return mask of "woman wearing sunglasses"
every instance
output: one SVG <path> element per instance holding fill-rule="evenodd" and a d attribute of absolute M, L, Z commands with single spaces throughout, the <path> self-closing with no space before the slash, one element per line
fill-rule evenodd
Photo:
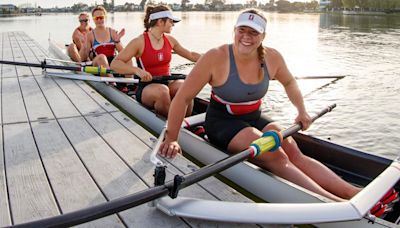
<path fill-rule="evenodd" d="M 92 30 L 92 29 L 89 25 L 89 14 L 85 12 L 81 13 L 80 13 L 78 17 L 80 25 L 75 29 L 72 35 L 73 44 L 72 42 L 68 47 L 68 53 L 71 59 L 76 62 L 81 62 L 87 60 L 81 58 L 81 53 L 83 49 L 82 47 L 85 46 L 86 36 L 86 34 Z"/>
<path fill-rule="evenodd" d="M 100 6 L 96 6 L 92 11 L 93 20 L 96 26 L 91 32 L 87 33 L 86 40 L 87 40 L 86 45 L 82 53 L 81 58 L 86 59 L 89 57 L 92 61 L 94 66 L 100 66 L 104 67 L 109 68 L 109 64 L 113 59 L 115 57 L 116 51 L 122 51 L 123 47 L 119 39 L 125 34 L 125 30 L 123 28 L 118 34 L 117 31 L 105 25 L 106 18 L 107 13 L 104 7 Z M 112 77 L 112 74 L 107 76 Z"/>
<path fill-rule="evenodd" d="M 199 60 L 200 54 L 188 50 L 181 46 L 177 40 L 170 35 L 172 27 L 181 20 L 173 16 L 171 11 L 167 6 L 161 5 L 156 6 L 146 6 L 144 22 L 145 29 L 144 33 L 133 39 L 121 53 L 116 56 L 111 65 L 112 69 L 121 74 L 134 74 L 141 78 L 142 83 L 139 83 L 136 93 L 136 98 L 138 101 L 151 109 L 155 109 L 156 113 L 167 116 L 171 100 L 175 95 L 179 88 L 182 84 L 184 80 L 180 80 L 161 82 L 150 82 L 153 77 L 171 75 L 170 70 L 170 63 L 172 55 L 172 49 L 177 54 L 193 62 Z M 137 59 L 139 68 L 133 66 L 128 62 L 134 57 Z M 192 104 L 187 110 L 187 114 L 191 113 Z"/>

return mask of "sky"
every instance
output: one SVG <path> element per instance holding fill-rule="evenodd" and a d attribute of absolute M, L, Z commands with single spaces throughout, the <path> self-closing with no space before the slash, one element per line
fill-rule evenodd
<path fill-rule="evenodd" d="M 32 6 L 36 6 L 35 5 L 43 7 L 41 8 L 48 8 L 57 6 L 59 7 L 72 6 L 73 4 L 81 2 L 90 5 L 97 3 L 100 4 L 104 1 L 102 0 L 28 0 L 0 0 L 0 4 L 13 4 L 17 6 L 28 3 L 32 4 Z M 127 2 L 138 4 L 140 3 L 140 0 L 115 0 L 115 4 L 117 5 L 121 5 Z M 226 0 L 226 3 L 244 3 L 247 1 L 245 0 Z M 182 1 L 180 0 L 159 0 L 166 3 L 179 3 Z M 205 0 L 190 0 L 190 3 L 194 4 L 198 3 L 203 4 Z M 264 3 L 269 2 L 269 0 L 258 0 L 258 2 Z M 298 1 L 304 2 L 308 0 L 296 0 L 297 1 Z M 295 0 L 293 0 L 288 0 L 292 2 Z M 109 3 L 112 0 L 108 0 Z M 155 1 L 158 2 L 158 0 Z"/>

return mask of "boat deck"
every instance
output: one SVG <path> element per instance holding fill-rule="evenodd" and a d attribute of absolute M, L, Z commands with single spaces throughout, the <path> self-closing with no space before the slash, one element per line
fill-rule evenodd
<path fill-rule="evenodd" d="M 81 209 L 143 190 L 153 185 L 153 166 L 149 160 L 150 152 L 156 138 L 133 121 L 84 82 L 65 79 L 56 79 L 44 76 L 41 69 L 0 64 L 1 75 L 0 138 L 1 147 L 0 152 L 0 226 L 14 225 L 57 215 Z M 255 226 L 259 225 L 221 223 L 171 217 L 145 204 L 110 216 L 84 224 L 84 226 L 107 227 L 212 227 Z M 24 32 L 0 33 L 0 47 L 2 60 L 39 63 L 49 54 Z M 231 201 L 249 202 L 251 201 L 215 178 L 211 177 L 195 185 L 182 190 L 179 195 L 208 199 Z M 172 179 L 173 175 L 191 172 L 198 167 L 179 155 L 177 158 L 169 162 L 167 180 Z"/>

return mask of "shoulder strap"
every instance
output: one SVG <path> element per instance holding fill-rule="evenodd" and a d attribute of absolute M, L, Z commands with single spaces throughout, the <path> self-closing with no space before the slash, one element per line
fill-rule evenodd
<path fill-rule="evenodd" d="M 110 42 L 114 42 L 113 38 L 112 37 L 112 32 L 111 28 L 109 28 L 110 38 Z"/>

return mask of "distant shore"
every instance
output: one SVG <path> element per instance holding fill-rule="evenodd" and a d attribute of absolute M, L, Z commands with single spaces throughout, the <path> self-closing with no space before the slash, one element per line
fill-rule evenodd
<path fill-rule="evenodd" d="M 348 10 L 338 11 L 321 11 L 306 10 L 302 11 L 266 11 L 264 12 L 271 13 L 288 13 L 315 14 L 327 14 L 348 15 L 355 15 L 376 16 L 400 16 L 400 12 L 389 12 L 391 13 L 383 12 L 361 11 L 352 11 Z M 79 12 L 43 12 L 39 13 L 38 12 L 34 13 L 22 13 L 4 14 L 0 14 L 0 17 L 8 17 L 29 16 L 40 16 L 50 14 L 70 13 L 74 14 Z M 178 12 L 231 12 L 229 11 L 175 11 Z M 110 13 L 119 12 L 143 12 L 141 11 L 114 11 Z"/>

